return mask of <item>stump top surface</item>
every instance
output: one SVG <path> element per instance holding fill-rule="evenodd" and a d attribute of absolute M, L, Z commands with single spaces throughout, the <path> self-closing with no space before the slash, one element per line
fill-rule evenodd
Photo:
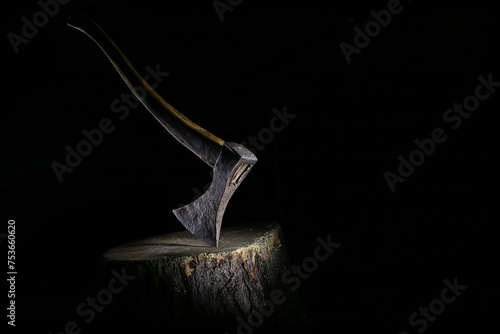
<path fill-rule="evenodd" d="M 267 222 L 263 223 L 254 223 L 231 226 L 221 230 L 219 243 L 219 247 L 212 247 L 206 244 L 194 236 L 188 230 L 149 237 L 129 242 L 109 250 L 103 256 L 104 261 L 131 261 L 150 260 L 181 257 L 202 254 L 208 254 L 225 253 L 257 244 L 267 237 L 279 235 L 280 225 L 274 222 Z"/>

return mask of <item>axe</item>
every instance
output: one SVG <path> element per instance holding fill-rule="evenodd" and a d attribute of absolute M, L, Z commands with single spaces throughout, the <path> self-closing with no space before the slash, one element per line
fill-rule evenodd
<path fill-rule="evenodd" d="M 187 230 L 200 239 L 213 247 L 218 246 L 222 218 L 228 202 L 235 191 L 257 161 L 255 155 L 243 145 L 231 142 L 226 142 L 196 124 L 183 115 L 168 103 L 142 78 L 115 44 L 96 23 L 85 15 L 69 17 L 67 24 L 89 36 L 103 51 L 134 95 L 168 132 L 183 145 L 200 158 L 213 169 L 213 178 L 210 186 L 204 194 L 193 202 L 172 211 Z"/>

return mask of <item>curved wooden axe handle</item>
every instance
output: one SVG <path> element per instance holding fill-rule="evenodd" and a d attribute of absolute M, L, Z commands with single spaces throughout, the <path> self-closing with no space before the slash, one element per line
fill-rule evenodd
<path fill-rule="evenodd" d="M 167 102 L 143 79 L 116 45 L 96 23 L 86 16 L 80 15 L 70 17 L 67 24 L 71 27 L 76 29 L 82 32 L 92 39 L 101 49 L 109 59 L 124 81 L 136 97 L 165 128 L 168 132 L 182 144 L 189 149 L 209 165 L 214 166 L 221 151 L 224 141 L 196 124 L 183 115 Z M 141 94 L 136 87 L 142 87 L 141 91 L 145 91 L 145 94 Z"/>

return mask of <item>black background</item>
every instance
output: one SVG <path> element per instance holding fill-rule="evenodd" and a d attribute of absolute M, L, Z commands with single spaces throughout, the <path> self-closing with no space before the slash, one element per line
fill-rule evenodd
<path fill-rule="evenodd" d="M 127 302 L 127 289 L 90 324 L 84 324 L 74 311 L 77 305 L 104 287 L 109 276 L 100 267 L 100 256 L 108 249 L 134 239 L 184 229 L 170 211 L 193 199 L 193 188 L 201 188 L 210 180 L 209 167 L 180 145 L 140 105 L 123 121 L 110 111 L 110 104 L 128 90 L 104 55 L 86 36 L 64 25 L 68 15 L 85 12 L 105 30 L 143 75 L 148 65 L 170 73 L 156 90 L 186 116 L 227 141 L 242 142 L 270 125 L 273 107 L 297 116 L 257 154 L 259 161 L 232 199 L 224 217 L 223 226 L 255 221 L 278 221 L 283 227 L 292 262 L 299 264 L 313 252 L 317 238 L 330 236 L 342 246 L 300 286 L 313 328 L 348 334 L 371 331 L 394 333 L 419 329 L 408 324 L 408 316 L 440 295 L 445 279 L 469 286 L 427 329 L 425 333 L 452 333 L 462 329 L 482 333 L 496 324 L 499 293 L 496 270 L 496 177 L 492 161 L 496 154 L 498 89 L 455 131 L 441 118 L 446 110 L 475 92 L 479 75 L 498 81 L 498 22 L 493 10 L 479 2 L 450 6 L 418 1 L 402 2 L 404 9 L 348 64 L 338 45 L 342 42 L 353 43 L 355 25 L 361 28 L 372 19 L 369 11 L 385 9 L 388 2 L 337 4 L 330 8 L 312 4 L 265 4 L 247 0 L 219 18 L 211 2 L 178 4 L 116 1 L 75 1 L 60 7 L 58 14 L 15 54 L 6 36 L 4 40 L 4 75 L 2 125 L 2 187 L 7 196 L 3 231 L 9 218 L 16 221 L 17 258 L 16 329 L 29 328 L 44 333 L 62 331 L 66 322 L 76 320 L 84 333 L 98 333 L 112 329 L 126 332 L 142 322 L 122 317 L 112 310 Z M 445 130 L 448 139 L 392 193 L 384 177 L 384 171 L 397 172 L 399 155 L 406 157 L 416 148 L 413 140 L 428 138 L 434 127 Z M 117 127 L 60 183 L 50 165 L 55 161 L 64 163 L 66 144 L 74 148 L 84 137 L 80 131 L 94 129 L 106 116 Z M 12 5 L 3 11 L 3 34 L 20 33 L 22 16 L 30 17 L 41 8 L 34 1 L 21 5 Z"/>

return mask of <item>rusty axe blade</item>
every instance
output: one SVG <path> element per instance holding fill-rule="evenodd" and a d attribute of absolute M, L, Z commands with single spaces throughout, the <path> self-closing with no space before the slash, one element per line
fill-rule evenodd
<path fill-rule="evenodd" d="M 218 244 L 222 218 L 228 202 L 239 185 L 249 172 L 253 164 L 257 161 L 255 157 L 250 151 L 240 144 L 224 142 L 223 148 L 215 165 L 213 171 L 213 179 L 211 185 L 204 194 L 192 203 L 172 211 L 176 216 L 189 231 L 196 236 L 210 245 L 217 247 Z"/>
<path fill-rule="evenodd" d="M 226 142 L 196 124 L 183 115 L 158 95 L 138 73 L 112 40 L 107 36 L 101 28 L 85 15 L 69 18 L 68 25 L 82 32 L 91 38 L 102 50 L 135 96 L 173 137 L 213 168 L 213 180 L 206 193 L 192 203 L 172 211 L 175 215 L 186 228 L 197 237 L 212 246 L 217 247 L 223 215 L 229 200 L 235 191 L 257 161 L 256 157 L 250 150 L 239 144 Z"/>

